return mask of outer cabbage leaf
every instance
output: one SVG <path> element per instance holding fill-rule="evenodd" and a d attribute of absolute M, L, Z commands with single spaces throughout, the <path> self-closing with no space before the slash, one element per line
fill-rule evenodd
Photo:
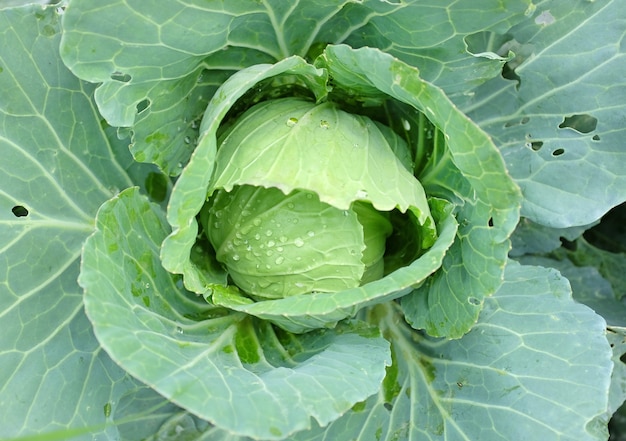
<path fill-rule="evenodd" d="M 269 323 L 207 303 L 200 297 L 183 289 L 179 276 L 170 274 L 161 267 L 159 252 L 161 242 L 169 232 L 169 226 L 161 209 L 140 195 L 136 189 L 128 189 L 104 204 L 98 212 L 95 232 L 85 243 L 79 283 L 85 288 L 85 307 L 99 341 L 112 358 L 131 374 L 147 383 L 174 403 L 232 433 L 260 439 L 281 439 L 296 431 L 309 428 L 313 417 L 322 426 L 337 418 L 358 402 L 377 392 L 390 362 L 388 342 L 380 336 L 378 330 L 357 322 L 345 323 L 333 330 L 323 330 L 300 336 L 278 331 Z"/>
<path fill-rule="evenodd" d="M 535 9 L 530 0 L 509 1 L 504 4 L 497 0 L 459 0 L 452 2 L 442 2 L 437 0 L 392 2 L 388 1 L 366 0 L 360 5 L 348 5 L 322 29 L 331 35 L 326 41 L 336 43 L 344 43 L 356 48 L 364 46 L 375 47 L 400 59 L 409 64 L 420 68 L 421 77 L 445 90 L 448 95 L 465 94 L 486 80 L 498 75 L 502 66 L 508 59 L 508 53 L 501 53 L 497 38 Z"/>
<path fill-rule="evenodd" d="M 426 166 L 417 175 L 428 195 L 441 197 L 457 204 L 455 215 L 460 224 L 455 242 L 445 257 L 442 269 L 411 295 L 403 298 L 403 306 L 408 320 L 417 328 L 425 328 L 431 335 L 459 337 L 468 331 L 478 316 L 484 297 L 492 294 L 499 286 L 510 245 L 508 239 L 518 221 L 521 194 L 507 172 L 500 154 L 487 135 L 456 108 L 441 90 L 420 78 L 419 71 L 380 51 L 367 48 L 353 50 L 346 46 L 328 46 L 318 65 L 329 68 L 329 75 L 341 86 L 340 79 L 350 76 L 353 80 L 343 92 L 349 95 L 357 95 L 361 87 L 369 91 L 374 87 L 394 98 L 424 113 L 440 132 L 433 145 L 432 155 Z"/>
<path fill-rule="evenodd" d="M 460 107 L 491 136 L 502 153 L 510 173 L 525 193 L 521 214 L 540 224 L 561 229 L 593 223 L 612 207 L 626 200 L 626 155 L 623 145 L 626 134 L 626 84 L 622 74 L 626 69 L 626 51 L 623 34 L 626 11 L 620 1 L 553 0 L 538 5 L 536 13 L 509 31 L 513 49 L 519 55 L 510 66 L 515 69 L 508 76 L 518 80 L 506 80 L 501 77 L 490 81 L 465 100 L 458 99 Z"/>
<path fill-rule="evenodd" d="M 93 100 L 94 87 L 77 79 L 63 66 L 58 53 L 60 19 L 56 7 L 29 6 L 0 11 L 0 190 L 0 324 L 3 334 L 0 341 L 0 438 L 5 440 L 20 436 L 31 436 L 46 439 L 109 440 L 124 437 L 139 439 L 156 430 L 175 408 L 160 396 L 131 377 L 101 350 L 83 310 L 82 291 L 76 282 L 82 244 L 93 229 L 94 218 L 99 205 L 122 188 L 145 181 L 155 167 L 135 167 L 126 148 L 103 125 Z"/>
<path fill-rule="evenodd" d="M 477 324 L 468 334 L 457 340 L 432 339 L 410 328 L 401 318 L 401 312 L 393 302 L 373 307 L 364 314 L 369 322 L 377 325 L 392 343 L 393 366 L 389 367 L 381 391 L 326 427 L 318 427 L 292 435 L 289 439 L 296 441 L 354 440 L 359 441 L 523 440 L 530 434 L 539 439 L 602 441 L 608 438 L 606 423 L 609 417 L 606 410 L 609 387 L 608 380 L 612 367 L 610 346 L 614 343 L 614 362 L 624 350 L 621 334 L 610 334 L 611 345 L 605 338 L 604 321 L 588 308 L 572 300 L 568 282 L 554 270 L 509 263 L 505 271 L 505 281 L 493 296 L 486 299 Z M 175 440 L 184 435 L 194 435 L 198 441 L 250 441 L 250 438 L 234 436 L 214 427 L 208 427 L 190 415 L 179 414 L 164 424 L 159 433 L 163 440 Z"/>
<path fill-rule="evenodd" d="M 132 151 L 138 161 L 154 162 L 171 174 L 178 175 L 193 151 L 198 134 L 198 122 L 216 88 L 233 72 L 252 65 L 276 62 L 294 54 L 304 55 L 318 35 L 320 27 L 349 1 L 327 1 L 301 2 L 291 5 L 279 0 L 260 2 L 226 2 L 118 0 L 104 5 L 82 0 L 73 0 L 64 15 L 62 55 L 68 67 L 79 77 L 89 81 L 103 83 L 97 90 L 96 99 L 101 112 L 112 126 L 133 128 Z"/>
<path fill-rule="evenodd" d="M 612 349 L 614 368 L 612 373 L 607 410 L 607 418 L 611 417 L 623 404 L 626 399 L 626 365 L 622 358 L 626 352 L 626 304 L 623 299 L 618 299 L 617 290 L 614 291 L 611 285 L 600 273 L 596 267 L 590 266 L 578 266 L 568 259 L 559 260 L 551 257 L 529 256 L 522 256 L 520 262 L 554 268 L 569 280 L 572 288 L 573 298 L 577 301 L 590 307 L 606 321 L 607 329 L 606 335 Z"/>
<path fill-rule="evenodd" d="M 605 321 L 588 308 L 573 301 L 568 282 L 554 270 L 520 265 L 513 262 L 507 265 L 504 282 L 496 293 L 486 301 L 477 323 L 470 332 L 458 340 L 435 340 L 417 333 L 404 324 L 393 304 L 378 305 L 368 312 L 368 322 L 377 324 L 392 344 L 393 365 L 389 368 L 381 391 L 329 426 L 297 434 L 292 439 L 299 441 L 318 441 L 332 439 L 415 441 L 420 440 L 520 440 L 532 434 L 533 439 L 556 439 L 572 441 L 599 441 L 608 439 L 606 413 L 610 374 L 612 369 L 611 348 L 605 337 Z"/>
<path fill-rule="evenodd" d="M 97 89 L 96 100 L 102 113 L 112 126 L 132 127 L 133 133 L 131 148 L 137 160 L 156 163 L 171 175 L 179 174 L 191 155 L 198 133 L 197 122 L 216 87 L 233 72 L 259 63 L 273 63 L 293 55 L 317 55 L 320 45 L 345 42 L 355 46 L 374 46 L 391 53 L 412 64 L 421 66 L 425 77 L 451 92 L 465 92 L 499 73 L 502 65 L 508 58 L 497 53 L 492 34 L 504 32 L 531 9 L 529 0 L 510 2 L 504 8 L 498 0 L 464 0 L 442 5 L 437 1 L 413 1 L 394 2 L 371 0 L 312 0 L 287 3 L 283 0 L 256 2 L 231 1 L 227 2 L 131 0 L 108 1 L 105 5 L 86 0 L 72 0 L 65 14 L 62 55 L 67 65 L 79 78 L 103 84 Z"/>

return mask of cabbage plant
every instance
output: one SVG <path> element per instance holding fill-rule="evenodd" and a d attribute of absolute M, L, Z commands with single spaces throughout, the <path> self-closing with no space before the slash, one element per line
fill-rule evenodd
<path fill-rule="evenodd" d="M 626 165 L 623 147 L 626 94 L 619 72 L 624 71 L 623 9 L 617 0 L 412 1 L 345 0 L 287 1 L 8 1 L 0 5 L 0 140 L 4 159 L 0 166 L 0 248 L 2 257 L 0 367 L 0 439 L 178 440 L 514 440 L 519 439 L 604 440 L 623 431 L 625 306 L 622 300 L 626 241 L 623 235 Z"/>

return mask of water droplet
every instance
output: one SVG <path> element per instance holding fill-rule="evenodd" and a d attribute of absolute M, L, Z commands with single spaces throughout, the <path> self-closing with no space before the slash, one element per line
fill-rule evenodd
<path fill-rule="evenodd" d="M 238 261 L 240 260 L 240 256 L 238 254 L 234 254 L 233 256 L 232 254 L 232 260 L 234 261 Z"/>
<path fill-rule="evenodd" d="M 254 218 L 252 222 L 254 226 L 260 226 L 262 222 L 260 218 Z"/>
<path fill-rule="evenodd" d="M 286 125 L 289 127 L 293 127 L 298 123 L 298 119 L 294 117 L 291 117 L 287 120 Z"/>
<path fill-rule="evenodd" d="M 285 236 L 281 236 L 280 235 L 279 240 L 282 243 L 286 243 L 288 240 L 289 239 Z"/>
<path fill-rule="evenodd" d="M 313 237 L 315 236 L 315 232 L 313 231 L 308 231 L 307 234 L 309 237 Z"/>
<path fill-rule="evenodd" d="M 320 127 L 323 129 L 328 129 L 330 125 L 329 125 L 328 121 L 324 120 L 321 120 L 320 123 Z"/>
<path fill-rule="evenodd" d="M 283 252 L 284 250 L 284 248 L 280 246 L 276 248 L 276 251 L 279 252 Z"/>
<path fill-rule="evenodd" d="M 190 144 L 191 142 L 191 140 L 189 136 L 185 136 L 184 139 L 184 143 L 186 144 Z"/>
<path fill-rule="evenodd" d="M 177 326 L 176 329 L 176 333 L 183 334 L 184 331 L 183 330 L 181 327 Z"/>
<path fill-rule="evenodd" d="M 221 210 L 217 210 L 214 212 L 214 216 L 217 218 L 221 218 L 223 215 L 223 211 Z"/>
<path fill-rule="evenodd" d="M 304 241 L 300 238 L 299 237 L 295 239 L 294 242 L 293 242 L 296 247 L 300 247 L 304 246 Z"/>
<path fill-rule="evenodd" d="M 151 283 L 145 283 L 145 288 L 148 289 L 149 289 L 151 285 L 149 284 Z"/>
<path fill-rule="evenodd" d="M 404 130 L 409 131 L 411 127 L 410 122 L 407 120 L 403 118 L 401 120 L 402 125 L 404 129 Z"/>
<path fill-rule="evenodd" d="M 266 236 L 268 237 L 272 236 L 273 232 L 271 230 L 267 230 L 265 233 Z"/>
<path fill-rule="evenodd" d="M 312 199 L 313 197 L 313 195 L 311 193 L 307 193 L 306 196 L 307 199 Z"/>
<path fill-rule="evenodd" d="M 260 240 L 261 239 L 261 235 L 257 233 L 257 234 L 254 235 L 254 239 L 256 240 Z"/>
<path fill-rule="evenodd" d="M 216 229 L 222 228 L 221 227 L 222 223 L 218 221 L 215 221 L 213 224 L 213 228 Z"/>
<path fill-rule="evenodd" d="M 287 208 L 292 209 L 296 206 L 292 203 L 290 201 L 287 205 Z"/>
<path fill-rule="evenodd" d="M 285 258 L 282 256 L 280 256 L 276 258 L 275 263 L 278 265 L 282 264 L 284 262 Z"/>
<path fill-rule="evenodd" d="M 275 245 L 275 241 L 271 240 L 267 242 L 268 249 L 269 248 L 270 248 L 274 246 Z"/>

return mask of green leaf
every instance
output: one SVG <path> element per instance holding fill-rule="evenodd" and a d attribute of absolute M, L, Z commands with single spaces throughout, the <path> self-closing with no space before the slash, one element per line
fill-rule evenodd
<path fill-rule="evenodd" d="M 345 43 L 355 48 L 365 46 L 379 48 L 411 65 L 419 67 L 422 78 L 442 88 L 450 95 L 467 93 L 476 86 L 499 74 L 507 56 L 498 43 L 511 26 L 533 10 L 532 1 L 520 0 L 506 3 L 496 0 L 462 0 L 443 3 L 439 1 L 411 1 L 395 2 L 366 0 L 362 6 L 346 8 L 332 21 L 327 24 L 328 32 L 338 36 L 327 40 L 334 43 Z"/>
<path fill-rule="evenodd" d="M 521 214 L 540 224 L 560 228 L 591 224 L 612 207 L 626 200 L 626 156 L 622 146 L 626 131 L 623 121 L 626 117 L 625 85 L 622 72 L 626 70 L 626 57 L 623 42 L 623 24 L 626 13 L 620 1 L 554 0 L 538 6 L 534 15 L 511 29 L 509 33 L 520 54 L 514 65 L 513 80 L 497 78 L 480 87 L 471 98 L 459 101 L 461 108 L 491 136 L 502 152 L 510 173 L 522 189 L 525 196 Z"/>
<path fill-rule="evenodd" d="M 327 43 L 378 47 L 422 69 L 425 78 L 435 82 L 451 93 L 465 92 L 468 84 L 471 88 L 497 75 L 507 58 L 498 53 L 501 34 L 530 11 L 530 2 L 526 0 L 509 3 L 504 7 L 496 0 L 463 0 L 444 7 L 437 2 L 406 1 L 401 3 L 348 0 L 321 0 L 286 3 L 282 0 L 251 2 L 201 3 L 189 0 L 174 2 L 110 0 L 105 6 L 86 0 L 73 0 L 65 13 L 62 55 L 67 65 L 78 77 L 94 83 L 103 83 L 97 90 L 96 99 L 102 113 L 112 126 L 133 127 L 132 151 L 138 161 L 155 162 L 169 174 L 178 175 L 192 153 L 194 141 L 198 136 L 196 121 L 217 87 L 233 72 L 256 64 L 273 63 L 293 55 L 315 57 Z"/>
<path fill-rule="evenodd" d="M 592 266 L 587 266 L 577 261 L 580 257 L 582 250 L 577 250 L 574 254 L 559 249 L 552 257 L 524 256 L 519 260 L 524 263 L 556 268 L 570 282 L 574 299 L 579 302 L 591 308 L 605 320 L 607 328 L 606 336 L 613 350 L 613 359 L 614 367 L 611 377 L 611 385 L 607 415 L 611 416 L 626 401 L 626 365 L 621 357 L 626 353 L 626 304 L 623 299 L 619 299 L 617 291 L 623 288 L 623 283 L 616 286 L 615 291 L 609 282 L 601 273 L 602 269 Z M 593 252 L 592 252 L 590 257 L 593 262 Z M 591 248 L 587 245 L 580 248 Z M 582 242 L 581 238 L 577 243 Z M 622 270 L 622 279 L 624 274 Z"/>
<path fill-rule="evenodd" d="M 163 265 L 168 271 L 184 275 L 185 288 L 198 293 L 205 293 L 209 283 L 223 283 L 224 279 L 214 266 L 206 267 L 194 260 L 191 253 L 198 234 L 198 224 L 195 218 L 206 201 L 214 168 L 217 149 L 216 133 L 225 116 L 239 98 L 257 83 L 278 75 L 293 75 L 299 77 L 320 100 L 326 93 L 326 76 L 324 71 L 315 68 L 298 57 L 291 57 L 273 65 L 258 65 L 234 74 L 213 99 L 203 118 L 200 129 L 202 134 L 192 159 L 186 167 L 177 182 L 170 199 L 167 217 L 173 231 L 163 243 L 162 252 Z"/>
<path fill-rule="evenodd" d="M 313 417 L 320 425 L 325 425 L 377 391 L 384 376 L 385 368 L 390 363 L 388 344 L 375 329 L 356 322 L 345 323 L 334 330 L 323 330 L 298 336 L 274 329 L 271 324 L 212 305 L 182 288 L 180 276 L 170 274 L 161 267 L 158 249 L 170 230 L 163 211 L 140 195 L 136 189 L 128 189 L 104 204 L 98 213 L 95 232 L 85 243 L 79 283 L 85 288 L 85 307 L 99 341 L 112 358 L 132 375 L 145 382 L 174 403 L 232 433 L 263 439 L 281 439 L 296 431 L 309 428 Z"/>
<path fill-rule="evenodd" d="M 563 238 L 569 241 L 574 241 L 584 233 L 591 225 L 586 225 L 582 226 L 565 228 L 553 228 L 530 221 L 530 219 L 522 218 L 511 238 L 512 244 L 512 249 L 509 254 L 512 258 L 528 254 L 542 254 L 551 252 L 561 247 Z"/>
<path fill-rule="evenodd" d="M 338 293 L 313 293 L 276 300 L 267 300 L 260 302 L 254 302 L 228 290 L 217 290 L 212 297 L 212 301 L 223 306 L 270 321 L 292 332 L 301 333 L 315 328 L 332 327 L 336 322 L 355 315 L 363 307 L 389 301 L 406 295 L 436 271 L 454 239 L 457 228 L 457 224 L 451 213 L 451 205 L 443 201 L 433 201 L 432 213 L 435 218 L 439 237 L 435 244 L 421 256 L 409 265 L 399 268 L 387 276 L 359 287 L 345 290 Z"/>
<path fill-rule="evenodd" d="M 178 175 L 189 159 L 198 137 L 198 122 L 206 105 L 218 86 L 235 71 L 257 64 L 272 63 L 292 55 L 305 55 L 314 41 L 321 26 L 347 2 L 333 1 L 300 2 L 288 8 L 282 0 L 259 2 L 200 3 L 188 0 L 183 2 L 121 1 L 108 2 L 106 6 L 83 0 L 73 0 L 65 15 L 62 54 L 67 65 L 77 76 L 91 82 L 102 82 L 96 93 L 97 104 L 106 119 L 112 126 L 133 127 L 131 150 L 138 161 L 156 163 L 169 174 Z"/>
<path fill-rule="evenodd" d="M 340 210 L 323 203 L 311 192 L 295 191 L 287 195 L 277 188 L 264 188 L 244 185 L 237 187 L 230 192 L 220 191 L 212 198 L 210 209 L 206 205 L 202 214 L 208 211 L 208 218 L 203 221 L 203 229 L 216 251 L 216 257 L 227 269 L 229 276 L 239 288 L 259 299 L 275 299 L 317 291 L 332 292 L 359 286 L 366 267 L 362 260 L 365 247 L 364 228 L 354 210 Z M 324 228 L 318 231 L 321 214 L 325 220 Z M 302 251 L 311 249 L 310 254 Z"/>
<path fill-rule="evenodd" d="M 234 185 L 250 185 L 279 188 L 286 194 L 298 188 L 315 192 L 321 201 L 346 211 L 356 199 L 367 201 L 380 211 L 390 211 L 397 207 L 403 213 L 412 207 L 422 226 L 433 222 L 429 218 L 426 196 L 421 185 L 396 156 L 382 130 L 369 118 L 345 112 L 331 102 L 317 104 L 298 99 L 285 98 L 261 103 L 242 115 L 224 138 L 217 154 L 215 170 L 209 193 L 218 187 L 230 191 Z"/>
<path fill-rule="evenodd" d="M 158 395 L 130 377 L 102 351 L 83 312 L 82 292 L 76 281 L 82 244 L 93 228 L 95 214 L 100 204 L 118 191 L 146 177 L 144 171 L 132 170 L 130 156 L 115 138 L 103 130 L 93 99 L 93 87 L 76 79 L 63 65 L 58 54 L 60 17 L 55 7 L 31 6 L 0 11 L 0 148 L 3 158 L 0 164 L 0 323 L 3 330 L 0 351 L 0 439 L 32 435 L 44 438 L 117 439 L 123 431 L 115 425 L 128 417 L 139 421 L 139 426 L 127 425 L 125 430 L 144 436 L 156 427 L 172 408 Z M 148 409 L 163 411 L 145 418 Z"/>
<path fill-rule="evenodd" d="M 437 340 L 424 336 L 408 327 L 398 318 L 399 312 L 392 303 L 376 306 L 368 314 L 368 322 L 377 325 L 392 343 L 393 365 L 389 368 L 381 391 L 329 426 L 297 434 L 292 440 L 313 441 L 332 439 L 379 440 L 519 440 L 532 434 L 533 439 L 546 439 L 602 441 L 607 439 L 607 404 L 610 374 L 612 369 L 611 350 L 604 333 L 604 321 L 588 308 L 572 301 L 567 281 L 554 270 L 519 265 L 513 262 L 506 266 L 505 281 L 496 294 L 486 300 L 478 322 L 470 332 L 458 340 Z"/>
<path fill-rule="evenodd" d="M 417 69 L 407 65 L 382 52 L 367 48 L 353 50 L 345 45 L 328 47 L 318 64 L 328 68 L 331 78 L 352 76 L 353 80 L 348 89 L 356 93 L 362 88 L 370 89 L 374 87 L 384 93 L 421 111 L 440 131 L 440 136 L 434 145 L 430 161 L 417 176 L 427 193 L 459 204 L 456 217 L 460 224 L 457 239 L 444 259 L 443 268 L 420 289 L 403 300 L 407 320 L 417 328 L 425 328 L 431 335 L 457 337 L 467 332 L 477 318 L 484 297 L 492 294 L 499 286 L 510 245 L 508 239 L 518 221 L 519 204 L 521 199 L 520 191 L 507 173 L 500 154 L 486 134 L 457 109 L 440 89 L 421 79 Z"/>

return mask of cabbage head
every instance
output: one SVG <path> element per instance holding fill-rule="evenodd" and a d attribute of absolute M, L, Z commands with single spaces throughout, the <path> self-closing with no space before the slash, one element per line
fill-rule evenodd
<path fill-rule="evenodd" d="M 234 284 L 255 299 L 274 299 L 317 292 L 337 292 L 357 287 L 384 276 L 386 243 L 393 233 L 392 217 L 410 216 L 406 211 L 410 207 L 417 222 L 408 222 L 415 244 L 410 254 L 404 247 L 402 259 L 409 263 L 434 242 L 436 234 L 424 192 L 418 180 L 411 175 L 410 154 L 406 142 L 392 130 L 364 116 L 347 113 L 329 101 L 320 104 L 297 98 L 284 98 L 265 101 L 255 105 L 237 119 L 220 138 L 216 162 L 218 172 L 215 188 L 201 214 L 204 232 L 215 251 L 216 260 L 223 265 Z M 412 205 L 407 205 L 403 188 L 411 188 Z M 402 188 L 396 184 L 398 180 L 404 181 Z"/>

